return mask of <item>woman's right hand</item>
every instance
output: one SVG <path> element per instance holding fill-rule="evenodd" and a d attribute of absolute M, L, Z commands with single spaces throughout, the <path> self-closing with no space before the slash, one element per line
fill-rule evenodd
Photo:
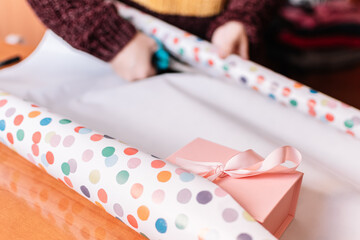
<path fill-rule="evenodd" d="M 137 33 L 133 39 L 110 61 L 110 63 L 115 72 L 122 78 L 128 81 L 132 81 L 139 80 L 152 76 L 156 74 L 156 70 L 152 65 L 152 57 L 154 53 L 157 49 L 157 45 L 154 39 L 151 38 L 142 33 Z"/>

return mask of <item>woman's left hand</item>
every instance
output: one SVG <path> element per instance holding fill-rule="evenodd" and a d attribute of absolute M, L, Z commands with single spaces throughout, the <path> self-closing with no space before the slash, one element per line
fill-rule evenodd
<path fill-rule="evenodd" d="M 248 38 L 246 32 L 245 26 L 241 22 L 235 21 L 229 21 L 216 29 L 212 37 L 211 41 L 218 49 L 220 57 L 225 58 L 231 54 L 237 54 L 245 59 L 249 59 L 249 49 Z"/>

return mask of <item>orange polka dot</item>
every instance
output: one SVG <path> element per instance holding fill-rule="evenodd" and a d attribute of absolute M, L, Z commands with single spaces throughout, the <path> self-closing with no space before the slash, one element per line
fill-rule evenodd
<path fill-rule="evenodd" d="M 105 239 L 106 235 L 106 230 L 105 232 L 104 228 L 100 227 L 97 227 L 95 230 L 95 237 L 97 240 L 101 240 Z"/>
<path fill-rule="evenodd" d="M 16 116 L 14 120 L 14 124 L 15 126 L 19 126 L 22 122 L 24 118 L 23 115 L 19 115 L 17 116 Z"/>
<path fill-rule="evenodd" d="M 95 201 L 95 203 L 96 205 L 104 210 L 105 210 L 105 209 L 102 204 L 97 201 Z"/>
<path fill-rule="evenodd" d="M 90 235 L 89 229 L 85 227 L 83 227 L 80 232 L 81 232 L 82 237 L 86 239 L 89 239 Z"/>
<path fill-rule="evenodd" d="M 354 137 L 355 136 L 354 132 L 350 131 L 352 130 L 347 130 L 346 133 Z"/>
<path fill-rule="evenodd" d="M 296 82 L 294 84 L 294 88 L 302 88 L 303 86 L 303 84 Z"/>
<path fill-rule="evenodd" d="M 41 133 L 39 132 L 35 132 L 32 137 L 32 141 L 37 144 L 38 143 L 40 142 L 41 138 Z"/>
<path fill-rule="evenodd" d="M 14 144 L 14 139 L 12 134 L 11 133 L 7 133 L 7 137 L 8 141 L 12 144 Z"/>
<path fill-rule="evenodd" d="M 46 154 L 46 159 L 49 164 L 53 164 L 54 162 L 54 156 L 52 152 L 48 151 Z"/>
<path fill-rule="evenodd" d="M 104 189 L 99 189 L 98 193 L 98 197 L 101 202 L 106 203 L 107 203 L 107 194 Z"/>
<path fill-rule="evenodd" d="M 70 179 L 66 176 L 64 176 L 64 181 L 69 187 L 73 188 L 73 185 Z"/>
<path fill-rule="evenodd" d="M 42 113 L 39 111 L 33 111 L 29 113 L 28 116 L 30 118 L 34 118 L 40 115 Z"/>
<path fill-rule="evenodd" d="M 141 184 L 137 183 L 135 184 L 131 187 L 131 188 L 130 192 L 132 197 L 136 199 L 140 197 L 142 195 L 143 191 L 143 186 Z"/>
<path fill-rule="evenodd" d="M 58 206 L 58 208 L 62 211 L 64 211 L 68 208 L 69 204 L 69 203 L 68 199 L 64 198 L 63 198 L 59 201 Z"/>
<path fill-rule="evenodd" d="M 40 163 L 39 162 L 38 166 L 42 171 L 47 172 L 44 166 Z"/>
<path fill-rule="evenodd" d="M 166 164 L 164 161 L 160 160 L 155 160 L 151 162 L 151 166 L 154 168 L 161 168 L 165 166 Z"/>
<path fill-rule="evenodd" d="M 148 208 L 147 207 L 143 205 L 144 206 L 140 206 L 137 211 L 138 216 L 141 220 L 146 221 L 148 218 L 150 213 Z"/>
<path fill-rule="evenodd" d="M 37 144 L 33 144 L 32 147 L 32 151 L 34 155 L 35 156 L 39 156 L 39 148 Z"/>
<path fill-rule="evenodd" d="M 251 88 L 256 91 L 258 91 L 258 87 L 254 86 Z"/>
<path fill-rule="evenodd" d="M 125 154 L 128 155 L 133 155 L 137 153 L 139 151 L 137 149 L 133 148 L 126 148 L 124 151 Z"/>
<path fill-rule="evenodd" d="M 160 172 L 157 176 L 158 181 L 161 182 L 166 182 L 170 180 L 171 176 L 171 172 L 167 171 L 164 171 Z"/>
<path fill-rule="evenodd" d="M 93 141 L 101 141 L 99 140 L 103 139 L 103 135 L 98 134 L 94 134 L 89 138 Z"/>
<path fill-rule="evenodd" d="M 35 107 L 36 108 L 40 106 L 33 104 L 32 104 L 31 103 L 31 107 Z"/>
<path fill-rule="evenodd" d="M 138 224 L 134 216 L 130 215 L 128 215 L 127 218 L 128 221 L 131 226 L 135 228 L 138 228 Z"/>

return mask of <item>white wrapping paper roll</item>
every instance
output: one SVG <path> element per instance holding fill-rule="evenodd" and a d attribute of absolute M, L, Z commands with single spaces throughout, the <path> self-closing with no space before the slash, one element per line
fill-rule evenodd
<path fill-rule="evenodd" d="M 316 118 L 353 136 L 360 137 L 360 111 L 357 109 L 299 83 L 274 72 L 251 61 L 245 60 L 236 55 L 232 55 L 225 59 L 221 59 L 218 55 L 216 49 L 212 44 L 152 16 L 143 13 L 122 3 L 117 3 L 119 14 L 134 24 L 137 29 L 149 35 L 154 36 L 161 41 L 166 49 L 174 56 L 206 74 L 214 77 L 218 79 L 233 83 L 247 86 L 274 100 L 284 105 L 293 107 L 304 113 Z"/>
<path fill-rule="evenodd" d="M 0 95 L 0 137 L 2 142 L 36 165 L 42 168 L 52 176 L 65 182 L 65 184 L 89 200 L 102 207 L 109 213 L 124 222 L 137 231 L 151 239 L 207 239 L 266 240 L 275 239 L 271 234 L 249 216 L 227 193 L 211 182 L 167 162 L 142 152 L 125 144 L 95 132 L 76 123 L 3 92 Z"/>

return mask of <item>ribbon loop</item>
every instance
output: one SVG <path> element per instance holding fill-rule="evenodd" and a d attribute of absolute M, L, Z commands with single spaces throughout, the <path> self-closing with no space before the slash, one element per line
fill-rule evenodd
<path fill-rule="evenodd" d="M 290 146 L 285 146 L 275 150 L 264 159 L 252 150 L 248 150 L 244 152 L 240 152 L 227 161 L 225 165 L 220 162 L 200 162 L 179 158 L 176 159 L 176 164 L 193 173 L 204 177 L 212 181 L 216 180 L 219 176 L 220 178 L 228 176 L 234 178 L 242 178 L 267 173 L 289 173 L 294 172 L 301 162 L 302 158 L 300 152 L 296 149 Z"/>

